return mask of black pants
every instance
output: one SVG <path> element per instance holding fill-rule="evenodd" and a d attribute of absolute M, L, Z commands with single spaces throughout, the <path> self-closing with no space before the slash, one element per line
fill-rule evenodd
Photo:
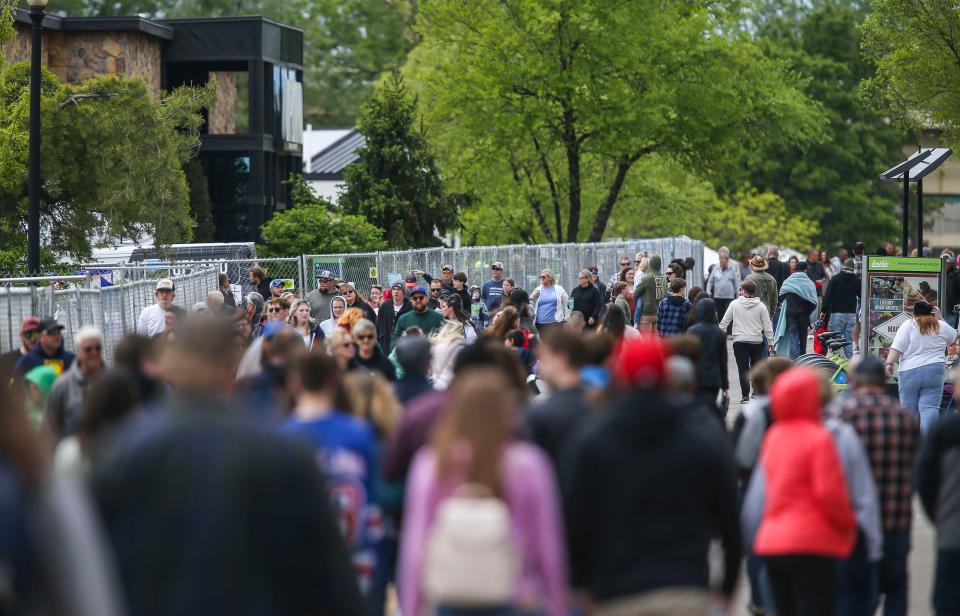
<path fill-rule="evenodd" d="M 717 310 L 717 314 L 718 324 L 722 320 L 726 312 L 726 311 L 733 299 L 713 298 Z"/>
<path fill-rule="evenodd" d="M 761 360 L 762 356 L 763 342 L 754 343 L 748 342 L 733 342 L 733 350 L 738 369 L 741 392 L 741 397 L 744 398 L 748 397 L 750 393 L 750 386 L 748 374 L 753 365 L 757 363 Z"/>
<path fill-rule="evenodd" d="M 803 555 L 765 557 L 764 561 L 770 582 L 778 616 L 833 616 L 836 597 L 836 559 L 821 556 Z"/>

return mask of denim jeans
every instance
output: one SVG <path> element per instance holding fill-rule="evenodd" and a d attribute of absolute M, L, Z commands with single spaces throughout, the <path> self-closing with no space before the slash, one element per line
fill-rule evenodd
<path fill-rule="evenodd" d="M 787 325 L 787 332 L 790 343 L 790 358 L 795 360 L 798 356 L 806 353 L 807 332 L 808 327 L 797 321 L 788 320 Z"/>
<path fill-rule="evenodd" d="M 884 532 L 883 543 L 883 554 L 879 569 L 878 594 L 874 600 L 874 614 L 879 606 L 881 595 L 883 598 L 883 616 L 906 616 L 908 603 L 908 557 L 911 545 L 910 531 Z"/>
<path fill-rule="evenodd" d="M 945 368 L 943 362 L 938 362 L 907 370 L 901 370 L 898 375 L 899 381 L 899 396 L 901 404 L 904 408 L 919 414 L 922 432 L 926 434 L 939 418 L 939 409 L 942 397 L 945 373 Z"/>
<path fill-rule="evenodd" d="M 866 542 L 864 534 L 860 532 L 855 548 L 848 558 L 838 561 L 837 566 L 837 592 L 835 608 L 835 616 L 872 616 L 876 592 L 876 582 L 877 568 L 875 564 L 868 561 L 866 550 Z"/>
<path fill-rule="evenodd" d="M 843 353 L 848 359 L 852 357 L 853 352 L 854 332 L 856 321 L 856 313 L 835 313 L 830 315 L 829 320 L 829 330 L 842 332 L 848 343 L 843 349 Z"/>
<path fill-rule="evenodd" d="M 957 582 L 960 577 L 960 549 L 940 549 L 937 553 L 936 569 L 933 596 L 933 605 L 937 615 L 952 616 L 960 613 L 960 586 Z"/>

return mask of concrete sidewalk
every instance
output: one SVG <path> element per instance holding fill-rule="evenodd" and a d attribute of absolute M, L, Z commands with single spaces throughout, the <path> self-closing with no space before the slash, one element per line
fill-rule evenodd
<path fill-rule="evenodd" d="M 934 613 L 930 604 L 935 562 L 935 538 L 934 529 L 922 511 L 919 500 L 914 499 L 914 519 L 912 535 L 912 544 L 909 562 L 909 615 L 914 616 L 928 616 Z M 727 417 L 728 425 L 732 426 L 740 410 L 741 394 L 736 362 L 732 350 L 732 341 L 728 340 L 728 350 L 729 354 L 728 367 L 730 386 L 730 407 Z M 737 593 L 730 613 L 735 616 L 749 616 L 746 608 L 749 592 L 744 569 L 741 575 Z"/>

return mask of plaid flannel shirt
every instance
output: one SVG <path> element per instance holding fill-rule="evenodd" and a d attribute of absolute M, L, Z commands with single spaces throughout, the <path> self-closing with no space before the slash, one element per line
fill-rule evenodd
<path fill-rule="evenodd" d="M 856 391 L 841 404 L 841 417 L 852 425 L 859 435 L 866 450 L 874 477 L 879 501 L 884 532 L 909 531 L 911 527 L 913 486 L 912 479 L 915 458 L 920 440 L 920 425 L 916 415 L 902 408 L 896 399 L 886 395 Z"/>
<path fill-rule="evenodd" d="M 657 318 L 657 329 L 661 336 L 668 336 L 682 333 L 684 328 L 684 320 L 691 307 L 690 302 L 684 298 L 682 303 L 677 304 L 669 301 L 671 296 L 662 299 L 658 305 Z"/>

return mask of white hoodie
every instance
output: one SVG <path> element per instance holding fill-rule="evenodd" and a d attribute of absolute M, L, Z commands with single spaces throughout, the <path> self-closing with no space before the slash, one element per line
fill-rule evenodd
<path fill-rule="evenodd" d="M 725 331 L 732 321 L 733 325 L 732 331 L 734 342 L 740 342 L 759 343 L 763 342 L 763 336 L 766 336 L 768 343 L 772 342 L 773 336 L 771 319 L 766 307 L 759 298 L 740 296 L 730 304 L 720 323 L 720 328 Z"/>

